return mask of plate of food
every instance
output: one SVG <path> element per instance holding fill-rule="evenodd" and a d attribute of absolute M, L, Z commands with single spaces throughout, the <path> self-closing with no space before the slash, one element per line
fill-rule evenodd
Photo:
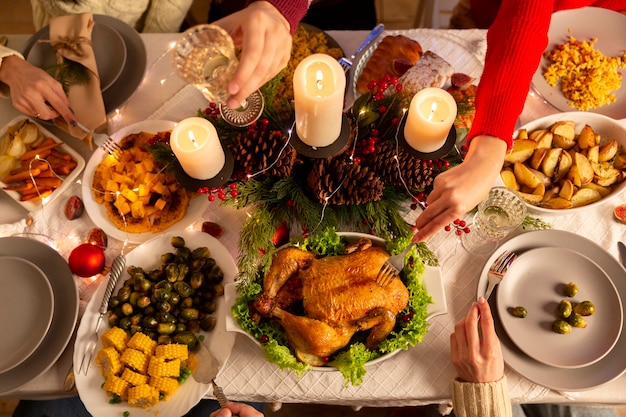
<path fill-rule="evenodd" d="M 362 53 L 355 66 L 352 84 L 354 98 L 368 91 L 367 85 L 372 80 L 380 80 L 385 74 L 398 77 L 407 77 L 411 74 L 407 70 L 419 63 L 430 67 L 415 68 L 410 72 L 433 74 L 426 80 L 420 81 L 428 84 L 427 86 L 447 87 L 452 73 L 464 73 L 474 80 L 479 80 L 484 67 L 477 57 L 467 50 L 467 46 L 460 43 L 457 36 L 440 31 L 423 29 L 414 29 L 409 31 L 395 32 L 385 32 Z M 426 60 L 420 63 L 421 58 L 427 51 Z M 372 59 L 375 54 L 380 56 Z"/>
<path fill-rule="evenodd" d="M 133 331 L 141 332 L 159 345 L 171 343 L 188 345 L 190 360 L 181 360 L 178 369 L 184 380 L 176 385 L 173 391 L 161 392 L 165 397 L 155 404 L 144 407 L 134 407 L 127 402 L 126 391 L 114 394 L 103 389 L 104 377 L 99 364 L 105 361 L 92 360 L 86 375 L 78 372 L 84 350 L 88 342 L 94 338 L 94 331 L 100 305 L 107 283 L 103 281 L 88 304 L 77 332 L 74 355 L 76 386 L 82 401 L 91 415 L 121 415 L 128 410 L 133 417 L 153 417 L 157 415 L 182 416 L 207 394 L 211 384 L 200 384 L 193 379 L 193 351 L 200 347 L 194 344 L 203 343 L 218 361 L 221 370 L 228 359 L 234 343 L 235 335 L 225 330 L 225 318 L 228 313 L 223 293 L 223 285 L 232 283 L 237 272 L 235 264 L 229 252 L 218 240 L 203 232 L 187 230 L 168 231 L 137 247 L 126 255 L 126 268 L 113 291 L 108 314 L 100 330 L 96 353 L 102 350 L 101 336 L 112 329 L 130 329 L 132 317 L 142 313 L 141 324 L 133 324 Z M 168 303 L 169 309 L 168 317 L 140 303 L 133 305 L 134 312 L 130 313 L 120 302 L 138 291 L 148 297 L 159 297 L 159 303 Z M 134 362 L 122 360 L 122 367 L 115 371 L 115 375 L 126 382 L 123 370 L 134 367 Z M 174 272 L 179 273 L 184 269 L 183 265 L 188 265 L 189 271 L 173 284 L 169 280 Z M 147 371 L 134 369 L 135 373 L 144 375 L 151 385 L 152 372 L 149 366 Z M 198 314 L 197 319 L 189 316 L 191 308 Z M 128 384 L 121 383 L 127 391 L 132 385 L 128 380 Z M 187 368 L 192 374 L 184 379 Z M 198 287 L 199 272 L 203 276 Z M 168 264 L 176 267 L 166 271 Z M 166 283 L 172 284 L 171 289 Z"/>
<path fill-rule="evenodd" d="M 140 243 L 150 239 L 172 226 L 183 227 L 188 226 L 200 218 L 210 203 L 207 199 L 197 193 L 185 189 L 176 182 L 174 174 L 166 172 L 162 166 L 154 162 L 153 155 L 144 148 L 153 137 L 160 133 L 166 136 L 177 123 L 161 120 L 147 120 L 124 127 L 111 137 L 125 149 L 120 159 L 123 163 L 113 158 L 100 148 L 96 150 L 88 162 L 82 179 L 82 193 L 86 212 L 95 224 L 102 228 L 107 234 L 119 240 Z"/>
<path fill-rule="evenodd" d="M 547 247 L 527 251 L 517 257 L 507 271 L 506 278 L 500 284 L 497 292 L 499 317 L 510 339 L 524 352 L 532 358 L 547 365 L 560 368 L 576 368 L 588 366 L 599 361 L 608 354 L 615 345 L 622 330 L 623 314 L 621 300 L 611 280 L 595 262 L 580 253 L 567 249 Z"/>
<path fill-rule="evenodd" d="M 536 383 L 545 387 L 559 391 L 583 391 L 598 387 L 619 378 L 626 370 L 626 358 L 622 353 L 626 347 L 626 332 L 621 332 L 614 348 L 600 360 L 588 366 L 573 368 L 554 368 L 532 358 L 525 353 L 513 342 L 504 328 L 499 314 L 494 314 L 494 322 L 501 345 L 504 359 L 508 366 L 523 376 Z M 502 243 L 497 252 L 487 259 L 480 275 L 477 287 L 477 296 L 484 296 L 488 284 L 487 270 L 503 249 L 512 251 L 521 256 L 526 252 L 535 249 L 555 247 L 575 251 L 593 260 L 611 279 L 621 298 L 626 291 L 626 271 L 614 257 L 595 242 L 574 233 L 556 230 L 539 230 L 520 234 Z M 488 300 L 494 312 L 499 310 L 497 289 Z"/>
<path fill-rule="evenodd" d="M 299 245 L 286 245 L 278 250 L 267 273 L 256 277 L 262 286 L 249 285 L 239 295 L 233 285 L 227 288 L 227 303 L 231 305 L 234 318 L 226 323 L 229 330 L 241 332 L 256 341 L 269 358 L 274 358 L 282 368 L 287 367 L 299 372 L 312 369 L 316 371 L 341 371 L 350 384 L 359 385 L 365 372 L 365 366 L 382 361 L 421 341 L 427 330 L 427 319 L 447 312 L 440 268 L 424 266 L 416 246 L 408 255 L 411 260 L 421 260 L 404 269 L 403 275 L 384 287 L 376 282 L 377 272 L 389 256 L 383 239 L 359 233 L 339 233 L 330 230 L 311 242 L 306 240 Z M 248 311 L 248 303 L 254 307 Z"/>
<path fill-rule="evenodd" d="M 0 132 L 0 186 L 10 197 L 31 213 L 38 211 L 62 194 L 65 189 L 69 187 L 82 171 L 85 166 L 85 162 L 81 155 L 38 123 L 25 116 L 18 116 L 10 121 Z"/>
<path fill-rule="evenodd" d="M 626 87 L 620 84 L 626 63 L 623 58 L 626 47 L 626 15 L 603 8 L 586 7 L 577 9 L 558 11 L 553 14 L 548 35 L 549 42 L 538 68 L 533 77 L 532 84 L 542 97 L 556 108 L 564 112 L 580 110 L 603 114 L 617 119 L 626 118 Z M 589 67 L 594 68 L 593 73 L 586 73 L 579 64 L 572 65 L 574 54 L 580 60 L 584 59 L 590 62 Z M 563 79 L 570 79 L 569 83 L 563 83 Z M 616 61 L 622 56 L 621 65 Z M 544 75 L 552 64 L 547 76 Z M 611 57 L 616 62 L 610 63 Z"/>
<path fill-rule="evenodd" d="M 519 192 L 526 202 L 529 210 L 543 214 L 562 214 L 594 209 L 610 201 L 622 193 L 626 186 L 626 120 L 615 120 L 607 116 L 590 112 L 567 112 L 543 117 L 521 127 L 514 135 L 515 139 L 511 151 L 505 155 L 505 161 L 500 176 L 506 186 Z"/>

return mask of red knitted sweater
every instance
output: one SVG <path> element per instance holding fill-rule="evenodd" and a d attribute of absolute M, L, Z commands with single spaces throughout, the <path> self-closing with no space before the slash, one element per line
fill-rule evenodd
<path fill-rule="evenodd" d="M 292 34 L 294 34 L 299 23 L 306 13 L 309 5 L 309 0 L 266 0 L 279 10 L 290 24 Z M 245 5 L 247 5 L 258 0 L 247 0 Z"/>
<path fill-rule="evenodd" d="M 549 43 L 547 35 L 553 11 L 591 6 L 617 10 L 626 10 L 626 0 L 503 0 L 498 10 L 499 0 L 471 0 L 471 8 L 478 23 L 483 27 L 489 27 L 487 35 L 487 50 L 484 69 L 476 94 L 476 115 L 468 139 L 483 134 L 494 136 L 505 140 L 510 148 L 517 120 L 522 111 L 532 78 L 540 62 L 542 54 Z"/>

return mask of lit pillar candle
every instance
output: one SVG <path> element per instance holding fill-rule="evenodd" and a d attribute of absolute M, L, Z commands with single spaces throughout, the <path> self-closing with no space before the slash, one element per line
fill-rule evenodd
<path fill-rule="evenodd" d="M 184 171 L 191 177 L 197 179 L 204 180 L 212 178 L 224 167 L 225 159 L 225 154 L 214 126 L 210 122 L 203 118 L 197 117 L 192 117 L 183 120 L 174 127 L 170 136 L 170 145 L 172 150 L 176 156 Z"/>
<path fill-rule="evenodd" d="M 413 148 L 421 152 L 428 153 L 433 152 L 441 148 L 445 143 L 449 132 L 457 114 L 457 106 L 453 97 L 446 91 L 440 88 L 426 88 L 421 90 L 412 98 L 407 116 L 406 124 L 404 130 L 404 136 L 408 144 Z"/>
<path fill-rule="evenodd" d="M 343 114 L 343 105 L 346 80 L 345 73 L 337 60 L 326 54 L 313 54 L 302 60 L 296 68 L 293 77 L 294 100 L 297 136 L 306 144 L 313 147 L 325 147 L 330 145 L 340 136 Z"/>

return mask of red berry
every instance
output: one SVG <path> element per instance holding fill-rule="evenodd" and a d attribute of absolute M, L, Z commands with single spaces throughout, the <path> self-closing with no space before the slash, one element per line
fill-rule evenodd
<path fill-rule="evenodd" d="M 471 231 L 469 227 L 465 227 L 463 230 L 463 232 L 467 234 L 471 232 L 469 231 Z"/>
<path fill-rule="evenodd" d="M 455 231 L 455 233 L 458 237 L 459 236 L 462 234 L 462 231 L 458 229 Z"/>
<path fill-rule="evenodd" d="M 412 210 L 416 210 L 418 207 L 418 205 L 414 203 L 410 205 L 411 209 Z"/>
<path fill-rule="evenodd" d="M 238 192 L 237 190 L 233 190 L 230 192 L 232 197 L 237 197 L 239 193 Z"/>
<path fill-rule="evenodd" d="M 263 345 L 264 344 L 269 342 L 269 336 L 268 336 L 265 334 L 264 334 L 260 337 L 260 341 Z"/>
<path fill-rule="evenodd" d="M 450 225 L 446 225 L 444 228 L 444 230 L 448 232 L 451 231 L 451 227 Z"/>

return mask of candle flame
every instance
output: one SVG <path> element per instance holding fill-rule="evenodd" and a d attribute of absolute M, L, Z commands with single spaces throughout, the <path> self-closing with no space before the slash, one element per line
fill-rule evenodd
<path fill-rule="evenodd" d="M 431 111 L 428 117 L 429 122 L 430 121 L 432 120 L 437 109 L 437 101 L 433 101 L 431 107 Z"/>
<path fill-rule="evenodd" d="M 323 82 L 322 84 L 323 78 L 323 73 L 321 70 L 317 70 L 316 73 L 316 84 L 318 89 L 321 90 L 323 87 Z"/>
<path fill-rule="evenodd" d="M 195 135 L 194 135 L 193 131 L 189 130 L 188 132 L 188 136 L 190 140 L 197 149 L 198 145 L 195 139 Z"/>

